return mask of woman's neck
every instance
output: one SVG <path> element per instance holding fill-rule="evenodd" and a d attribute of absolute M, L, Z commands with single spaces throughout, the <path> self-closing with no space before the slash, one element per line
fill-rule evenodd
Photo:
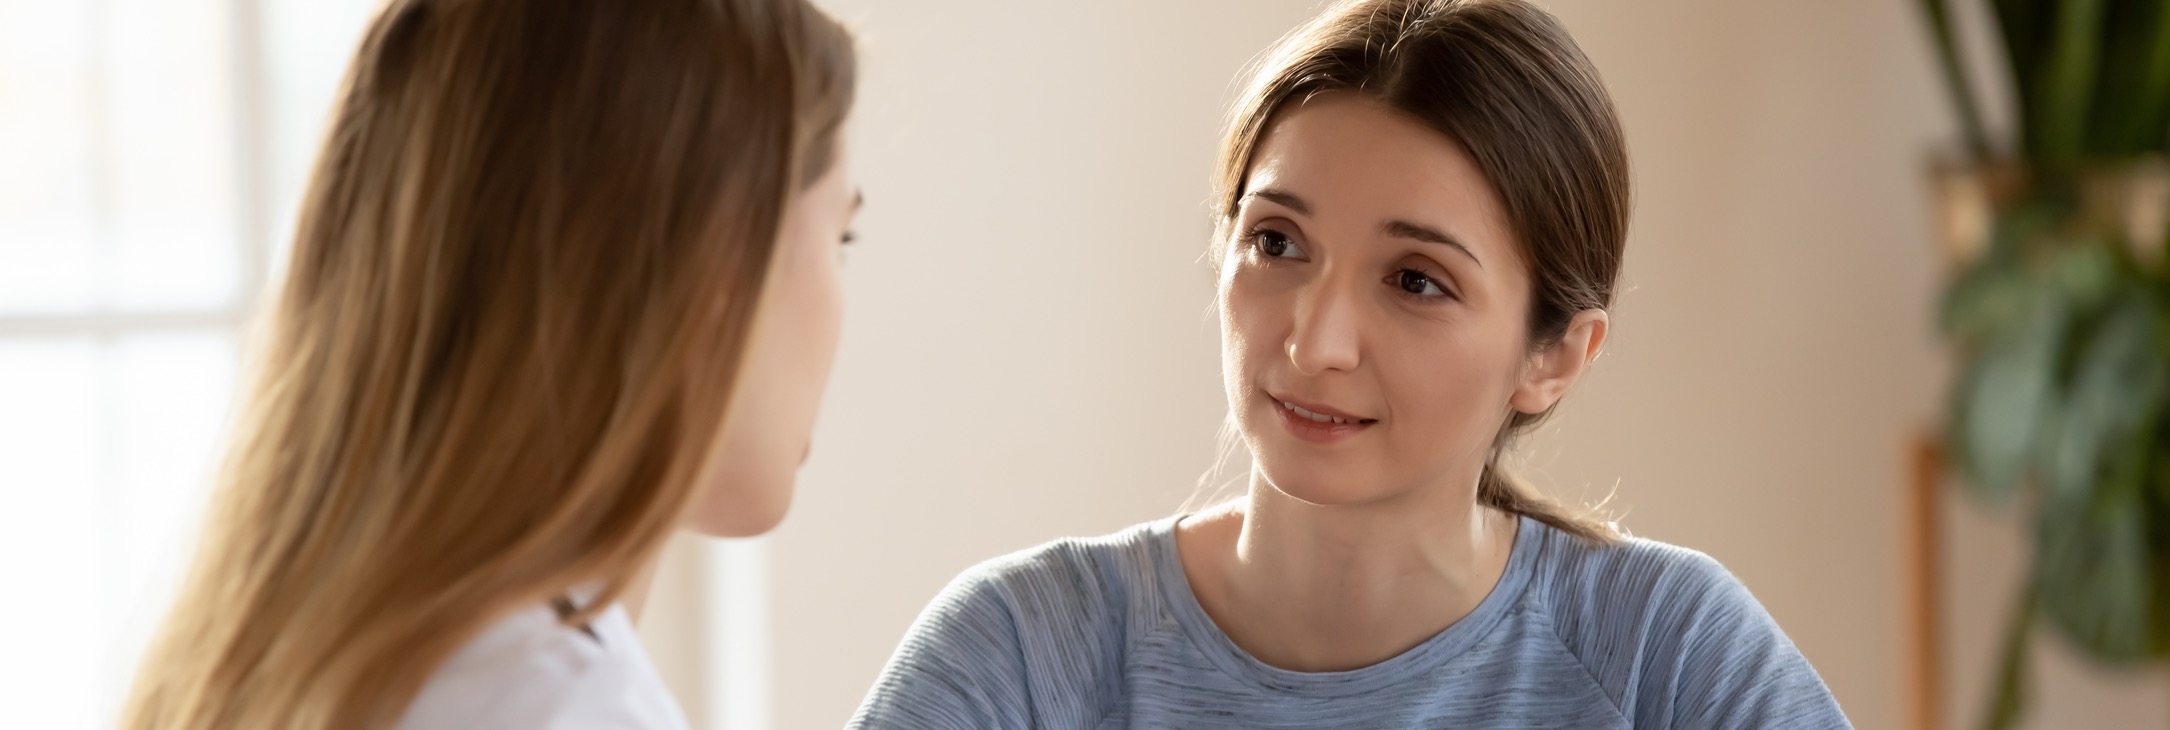
<path fill-rule="evenodd" d="M 1207 612 L 1238 645 L 1269 665 L 1301 671 L 1341 671 L 1375 664 L 1413 648 L 1472 612 L 1499 582 L 1516 536 L 1517 518 L 1474 504 L 1473 492 L 1427 489 L 1369 505 L 1317 506 L 1289 497 L 1255 475 L 1248 498 L 1227 508 L 1185 520 L 1178 530 L 1179 551 L 1191 584 Z"/>
<path fill-rule="evenodd" d="M 617 601 L 624 609 L 630 621 L 638 625 L 655 581 L 658 567 L 661 560 L 660 556 L 651 559 L 639 568 Z"/>

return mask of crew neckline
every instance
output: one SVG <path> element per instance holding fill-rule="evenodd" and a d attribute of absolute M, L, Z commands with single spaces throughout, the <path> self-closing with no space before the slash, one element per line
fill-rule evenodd
<path fill-rule="evenodd" d="M 1209 661 L 1228 675 L 1270 691 L 1310 697 L 1341 697 L 1374 691 L 1425 673 L 1455 659 L 1488 635 L 1503 618 L 1511 614 L 1532 581 L 1539 552 L 1549 534 L 1542 522 L 1520 516 L 1515 540 L 1498 583 L 1469 614 L 1411 649 L 1375 664 L 1351 670 L 1324 672 L 1306 672 L 1270 666 L 1236 645 L 1203 609 L 1190 585 L 1175 540 L 1175 527 L 1187 514 L 1154 522 L 1148 532 L 1157 583 L 1180 629 Z"/>

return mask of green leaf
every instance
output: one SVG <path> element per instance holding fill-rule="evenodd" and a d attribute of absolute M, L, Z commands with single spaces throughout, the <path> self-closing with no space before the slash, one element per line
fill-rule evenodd
<path fill-rule="evenodd" d="M 2165 456 L 2156 460 L 2155 469 L 2153 500 L 2159 510 L 2170 509 L 2170 432 L 2163 428 L 2164 423 L 2170 423 L 2170 403 L 2159 403 L 2158 419 L 2154 424 L 2156 443 L 2153 453 Z M 2166 542 L 2170 542 L 2170 514 L 2166 514 L 2162 537 Z M 2162 574 L 2166 583 L 2170 583 L 2170 569 Z M 2170 585 L 2166 585 L 2166 595 L 2170 595 Z M 2166 352 L 2170 352 L 2170 343 L 2166 343 Z M 2170 633 L 2166 633 L 2164 639 L 2170 639 Z M 2170 549 L 2170 544 L 2165 544 L 2166 549 Z M 2163 334 L 2170 335 L 2170 331 Z"/>
<path fill-rule="evenodd" d="M 2009 209 L 1997 216 L 1988 251 L 1975 259 L 1947 289 L 1939 317 L 1940 331 L 1967 346 L 2008 336 L 2027 321 L 2027 313 L 2039 305 L 2043 291 L 2030 275 L 2026 251 L 2031 243 L 2049 233 L 2060 215 L 2052 205 L 2028 204 Z"/>
<path fill-rule="evenodd" d="M 2118 0 L 2111 3 L 2103 28 L 2102 58 L 2088 148 L 2089 154 L 2098 159 L 2120 159 L 2165 149 L 2165 143 L 2170 141 L 2170 3 L 2163 0 Z"/>
<path fill-rule="evenodd" d="M 2022 323 L 2041 296 L 2040 287 L 2015 266 L 1991 263 L 1986 260 L 1967 269 L 1947 290 L 1940 318 L 1940 328 L 1945 335 L 1966 343 L 1975 343 L 2007 336 Z"/>
<path fill-rule="evenodd" d="M 2100 55 L 2099 44 L 2105 4 L 2104 0 L 2064 0 L 2056 4 L 2055 28 L 2040 67 L 2019 69 L 2021 73 L 2034 74 L 2039 79 L 2030 119 L 2034 141 L 2031 150 L 2036 161 L 2055 169 L 2065 169 L 2082 159 L 2086 147 L 2087 117 L 2091 110 Z"/>
<path fill-rule="evenodd" d="M 2132 130 L 2137 150 L 2170 154 L 2170 1 L 2154 0 L 2155 14 L 2151 37 L 2143 42 L 2148 52 L 2140 62 L 2144 65 L 2143 80 L 2137 84 L 2138 100 Z"/>
<path fill-rule="evenodd" d="M 2009 730 L 2023 714 L 2027 698 L 2026 666 L 2029 662 L 2032 628 L 2034 623 L 2035 605 L 2033 590 L 2021 590 L 2017 605 L 2008 623 L 1998 669 L 1996 688 L 1992 696 L 1992 703 L 1983 725 L 1988 730 Z"/>
<path fill-rule="evenodd" d="M 1955 453 L 1970 479 L 1966 482 L 1990 499 L 2007 497 L 2031 466 L 2045 424 L 2057 412 L 2055 372 L 2067 326 L 2063 305 L 2053 296 L 2036 297 L 2015 334 L 1990 341 L 1969 365 L 1959 396 Z"/>
<path fill-rule="evenodd" d="M 2109 457 L 2109 446 L 2127 442 L 2163 407 L 2162 396 L 2170 376 L 2157 345 L 2157 313 L 2153 300 L 2144 291 L 2132 290 L 2123 295 L 2107 319 L 2091 335 L 2082 348 L 2060 422 L 2046 457 L 2046 470 L 2052 489 L 2066 496 L 2091 492 Z"/>
<path fill-rule="evenodd" d="M 2120 283 L 2119 254 L 2109 242 L 2099 237 L 2090 237 L 2084 240 L 2073 241 L 2060 245 L 2050 259 L 2048 269 L 2060 295 L 2076 315 L 2091 313 L 2108 303 Z"/>
<path fill-rule="evenodd" d="M 2141 478 L 2143 491 L 2147 492 L 2153 548 L 2152 553 L 2158 562 L 2153 581 L 2152 640 L 2149 654 L 2157 660 L 2170 659 L 2170 524 L 2165 523 L 2170 517 L 2170 503 L 2163 500 L 2164 478 L 2170 478 L 2170 461 L 2159 457 L 2167 452 L 2163 439 L 2165 414 L 2159 409 L 2149 421 L 2140 427 L 2133 439 L 2127 442 L 2128 453 L 2136 457 L 2124 466 L 2145 473 Z"/>
<path fill-rule="evenodd" d="M 2146 499 L 2150 435 L 2145 439 L 2129 439 L 2103 481 L 2091 493 L 2047 494 L 2036 517 L 2037 551 L 2034 585 L 2044 619 L 2086 656 L 2106 664 L 2131 664 L 2151 657 L 2155 645 L 2156 617 L 2155 557 L 2149 527 L 2153 516 Z"/>
<path fill-rule="evenodd" d="M 1993 6 L 2015 90 L 2014 104 L 2023 149 L 2031 153 L 2037 149 L 2034 117 L 2037 106 L 2039 80 L 2034 72 L 2046 52 L 2057 0 L 1994 0 Z"/>

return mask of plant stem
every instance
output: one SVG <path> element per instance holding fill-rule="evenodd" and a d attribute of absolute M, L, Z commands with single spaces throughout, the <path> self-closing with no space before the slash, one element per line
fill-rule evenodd
<path fill-rule="evenodd" d="M 2101 0 L 2067 0 L 2058 5 L 2051 43 L 2042 66 L 2034 71 L 2040 74 L 2040 85 L 2034 117 L 2039 135 L 2038 161 L 2060 170 L 2067 170 L 2081 160 L 2086 146 L 2087 118 L 2093 107 L 2105 3 Z"/>
<path fill-rule="evenodd" d="M 1987 160 L 1991 152 L 1972 85 L 1958 54 L 1956 41 L 1950 21 L 1947 0 L 1921 0 L 1921 6 L 1929 22 L 1935 43 L 1938 62 L 1960 124 L 1965 151 L 1971 161 L 1979 163 Z"/>
<path fill-rule="evenodd" d="M 1991 706 L 1982 726 L 1987 730 L 2010 730 L 2024 713 L 2027 697 L 2026 671 L 2036 602 L 2032 584 L 2020 590 L 2020 600 L 2008 627 L 1997 676 L 1995 693 L 1991 696 Z"/>

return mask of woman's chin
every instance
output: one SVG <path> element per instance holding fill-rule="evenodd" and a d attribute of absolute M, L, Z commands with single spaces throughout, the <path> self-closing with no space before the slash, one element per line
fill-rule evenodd
<path fill-rule="evenodd" d="M 1295 500 L 1318 506 L 1343 506 L 1370 503 L 1389 496 L 1379 485 L 1379 480 L 1351 472 L 1359 470 L 1325 468 L 1320 464 L 1290 465 L 1279 469 L 1269 462 L 1261 465 L 1260 472 L 1264 482 L 1274 490 Z"/>
<path fill-rule="evenodd" d="M 760 536 L 776 528 L 787 514 L 794 494 L 795 473 L 787 471 L 781 476 L 767 479 L 768 484 L 749 485 L 742 482 L 729 485 L 717 485 L 696 496 L 695 503 L 682 520 L 681 525 L 701 535 L 719 538 L 742 538 Z"/>

